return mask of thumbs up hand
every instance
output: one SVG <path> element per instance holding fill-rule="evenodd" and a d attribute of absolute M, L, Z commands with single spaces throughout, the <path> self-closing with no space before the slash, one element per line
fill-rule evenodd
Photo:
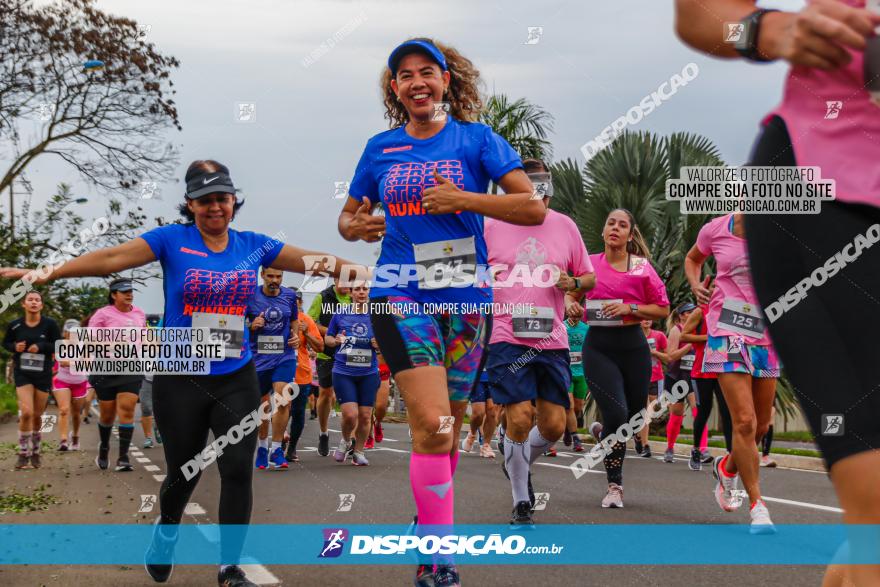
<path fill-rule="evenodd" d="M 357 208 L 349 223 L 349 231 L 356 237 L 367 242 L 375 242 L 381 239 L 385 233 L 385 217 L 380 215 L 372 216 L 372 203 L 367 197 L 363 197 L 361 203 Z"/>
<path fill-rule="evenodd" d="M 422 207 L 428 214 L 444 214 L 457 213 L 466 208 L 468 194 L 457 187 L 455 183 L 443 176 L 435 169 L 434 174 L 435 186 L 425 189 L 422 196 Z"/>
<path fill-rule="evenodd" d="M 258 317 L 253 320 L 251 324 L 251 330 L 257 330 L 263 328 L 265 325 L 264 312 L 261 312 Z"/>

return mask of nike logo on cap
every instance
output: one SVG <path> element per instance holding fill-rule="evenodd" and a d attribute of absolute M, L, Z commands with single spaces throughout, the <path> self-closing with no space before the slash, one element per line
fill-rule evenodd
<path fill-rule="evenodd" d="M 210 178 L 211 179 L 206 178 L 203 180 L 204 184 L 205 185 L 210 183 L 217 179 L 219 179 L 219 176 L 214 176 L 216 177 Z"/>

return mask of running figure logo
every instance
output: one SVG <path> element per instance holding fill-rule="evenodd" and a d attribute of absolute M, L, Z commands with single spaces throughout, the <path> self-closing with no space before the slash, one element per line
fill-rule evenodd
<path fill-rule="evenodd" d="M 727 31 L 725 38 L 725 42 L 730 43 L 734 43 L 739 42 L 744 32 L 745 27 L 743 23 L 735 22 L 737 23 L 726 23 L 726 27 Z"/>
<path fill-rule="evenodd" d="M 844 433 L 844 416 L 841 414 L 822 414 L 822 435 L 827 436 L 842 436 Z"/>
<path fill-rule="evenodd" d="M 531 26 L 527 28 L 528 34 L 527 40 L 523 44 L 529 45 L 533 45 L 538 44 L 540 40 L 543 33 L 543 26 Z"/>
<path fill-rule="evenodd" d="M 451 110 L 451 105 L 447 102 L 437 102 L 433 104 L 433 111 L 431 121 L 442 122 L 446 120 L 448 114 Z"/>
<path fill-rule="evenodd" d="M 237 103 L 236 116 L 236 122 L 248 123 L 256 121 L 256 103 Z"/>
<path fill-rule="evenodd" d="M 352 510 L 353 504 L 355 500 L 355 494 L 339 494 L 339 498 L 340 502 L 337 508 L 336 512 L 347 512 Z"/>
<path fill-rule="evenodd" d="M 141 503 L 138 510 L 138 513 L 148 513 L 152 511 L 154 506 L 156 502 L 156 495 L 141 495 Z"/>
<path fill-rule="evenodd" d="M 440 426 L 438 430 L 440 434 L 452 432 L 455 418 L 453 416 L 440 416 Z"/>
<path fill-rule="evenodd" d="M 549 500 L 549 493 L 535 493 L 535 504 L 533 509 L 536 511 L 545 509 L 547 504 Z"/>
<path fill-rule="evenodd" d="M 348 531 L 344 529 L 323 529 L 324 538 L 322 550 L 318 558 L 332 558 L 339 557 L 343 552 L 345 540 L 348 538 Z"/>
<path fill-rule="evenodd" d="M 349 196 L 348 190 L 350 186 L 349 182 L 343 181 L 334 182 L 334 199 L 343 199 Z"/>
<path fill-rule="evenodd" d="M 824 118 L 827 119 L 837 119 L 842 109 L 842 101 L 826 101 L 826 112 Z"/>
<path fill-rule="evenodd" d="M 53 428 L 57 421 L 57 416 L 53 415 L 47 415 L 45 414 L 41 416 L 41 426 L 39 432 L 42 433 L 47 433 L 52 432 Z"/>

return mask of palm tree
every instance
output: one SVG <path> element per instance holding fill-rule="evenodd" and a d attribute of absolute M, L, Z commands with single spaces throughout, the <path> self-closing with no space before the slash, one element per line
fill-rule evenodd
<path fill-rule="evenodd" d="M 554 120 L 551 114 L 542 108 L 521 98 L 511 102 L 505 94 L 494 94 L 486 100 L 484 108 L 480 114 L 479 121 L 487 125 L 507 141 L 522 158 L 538 158 L 546 160 L 552 156 L 552 148 L 547 136 L 553 129 Z M 497 186 L 492 184 L 492 193 L 497 193 Z"/>
<path fill-rule="evenodd" d="M 678 203 L 665 200 L 665 181 L 679 178 L 682 166 L 722 166 L 724 162 L 716 146 L 706 137 L 685 133 L 675 133 L 664 138 L 645 132 L 634 133 L 626 131 L 588 161 L 581 171 L 571 158 L 552 165 L 554 196 L 551 200 L 551 208 L 572 217 L 578 225 L 588 251 L 595 252 L 605 249 L 601 234 L 608 213 L 615 208 L 625 208 L 633 213 L 651 251 L 651 262 L 666 285 L 668 297 L 673 306 L 692 297 L 684 272 L 684 258 L 695 242 L 700 228 L 714 216 L 706 214 L 681 214 Z M 777 411 L 788 416 L 793 416 L 798 408 L 789 381 L 781 378 L 776 398 Z M 711 258 L 706 270 L 714 273 L 714 264 Z"/>

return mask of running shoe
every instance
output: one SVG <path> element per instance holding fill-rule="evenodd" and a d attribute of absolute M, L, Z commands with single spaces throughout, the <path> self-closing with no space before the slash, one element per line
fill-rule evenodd
<path fill-rule="evenodd" d="M 434 572 L 434 587 L 461 587 L 460 579 L 456 569 L 453 565 L 437 565 L 437 566 Z"/>
<path fill-rule="evenodd" d="M 737 488 L 739 476 L 729 477 L 720 470 L 721 464 L 725 457 L 719 456 L 714 458 L 713 469 L 713 475 L 716 480 L 716 484 L 714 492 L 717 504 L 725 511 L 730 512 L 737 510 L 741 506 L 742 502 L 741 498 L 737 495 Z"/>
<path fill-rule="evenodd" d="M 669 448 L 667 448 L 664 454 L 664 462 L 669 463 L 673 463 L 674 461 L 674 450 Z"/>
<path fill-rule="evenodd" d="M 572 444 L 572 436 L 571 432 L 566 429 L 564 432 L 563 439 L 563 443 L 566 447 L 570 447 Z"/>
<path fill-rule="evenodd" d="M 579 453 L 585 451 L 582 442 L 577 434 L 572 434 L 573 447 L 573 451 Z"/>
<path fill-rule="evenodd" d="M 41 468 L 41 457 L 39 453 L 33 453 L 30 457 L 30 463 L 32 468 L 37 469 Z"/>
<path fill-rule="evenodd" d="M 414 580 L 415 587 L 434 587 L 434 581 L 433 564 L 422 564 L 417 567 L 416 574 Z"/>
<path fill-rule="evenodd" d="M 701 471 L 702 467 L 702 457 L 700 451 L 697 449 L 692 449 L 690 458 L 688 464 L 689 468 L 694 471 Z"/>
<path fill-rule="evenodd" d="M 364 449 L 371 449 L 375 448 L 375 444 L 373 435 L 370 435 L 365 442 Z"/>
<path fill-rule="evenodd" d="M 258 469 L 263 470 L 267 469 L 269 465 L 268 461 L 269 453 L 268 448 L 264 447 L 258 447 L 257 454 L 255 462 L 255 468 Z"/>
<path fill-rule="evenodd" d="M 248 580 L 244 572 L 236 565 L 229 565 L 218 573 L 218 583 L 219 587 L 257 587 L 256 584 Z"/>
<path fill-rule="evenodd" d="M 384 439 L 384 434 L 381 422 L 376 421 L 374 427 L 374 437 L 376 443 L 381 443 Z"/>
<path fill-rule="evenodd" d="M 468 432 L 467 436 L 462 440 L 461 445 L 461 449 L 468 453 L 472 451 L 474 444 L 476 441 L 476 437 L 472 432 Z"/>
<path fill-rule="evenodd" d="M 154 445 L 153 439 L 150 437 L 146 437 L 143 444 L 143 448 L 146 449 L 152 449 Z"/>
<path fill-rule="evenodd" d="M 772 534 L 776 533 L 776 529 L 769 515 L 769 512 L 763 500 L 759 500 L 751 507 L 750 514 L 751 519 L 750 534 Z"/>
<path fill-rule="evenodd" d="M 163 441 L 158 429 L 154 430 L 155 441 L 158 445 L 163 443 Z"/>
<path fill-rule="evenodd" d="M 363 453 L 359 451 L 354 451 L 352 454 L 352 465 L 357 466 L 368 466 L 369 462 Z"/>
<path fill-rule="evenodd" d="M 15 465 L 15 469 L 20 470 L 29 467 L 29 459 L 27 455 L 23 454 L 19 454 Z"/>
<path fill-rule="evenodd" d="M 493 450 L 489 444 L 485 444 L 480 446 L 480 456 L 483 458 L 495 458 L 495 454 Z"/>
<path fill-rule="evenodd" d="M 133 471 L 133 467 L 130 462 L 129 457 L 127 454 L 120 456 L 117 460 L 115 471 L 118 472 L 129 472 Z"/>
<path fill-rule="evenodd" d="M 772 459 L 769 455 L 763 455 L 760 462 L 760 466 L 763 467 L 773 468 L 777 467 L 776 461 Z"/>
<path fill-rule="evenodd" d="M 90 418 L 87 414 L 83 419 L 83 423 L 88 424 L 90 424 Z"/>
<path fill-rule="evenodd" d="M 161 532 L 160 517 L 157 517 L 154 525 L 152 539 L 151 543 L 146 552 L 144 558 L 144 563 L 146 571 L 155 582 L 162 583 L 167 582 L 173 571 L 173 553 L 178 537 L 177 529 L 175 528 L 172 536 L 167 536 Z"/>
<path fill-rule="evenodd" d="M 99 444 L 98 454 L 95 460 L 96 465 L 102 470 L 106 470 L 109 465 L 109 446 L 103 447 Z"/>
<path fill-rule="evenodd" d="M 329 433 L 320 433 L 319 436 L 318 450 L 317 451 L 320 456 L 328 456 L 329 452 Z"/>
<path fill-rule="evenodd" d="M 66 439 L 60 441 L 58 451 L 61 452 L 67 452 L 69 449 L 68 445 L 68 441 Z"/>
<path fill-rule="evenodd" d="M 288 462 L 299 462 L 299 460 L 296 449 L 290 446 L 289 445 L 285 455 L 285 457 Z"/>
<path fill-rule="evenodd" d="M 543 453 L 543 456 L 552 457 L 557 457 L 557 451 L 555 447 L 550 447 L 548 450 Z"/>
<path fill-rule="evenodd" d="M 338 462 L 344 462 L 348 455 L 349 451 L 350 443 L 343 438 L 340 441 L 338 446 L 334 452 L 333 458 Z"/>
<path fill-rule="evenodd" d="M 510 522 L 511 529 L 516 530 L 527 528 L 534 528 L 534 523 L 531 514 L 531 503 L 522 500 L 515 505 L 512 511 Z"/>
<path fill-rule="evenodd" d="M 590 433 L 594 440 L 597 445 L 600 441 L 600 439 L 603 429 L 603 425 L 598 422 L 593 422 L 589 428 Z"/>
<path fill-rule="evenodd" d="M 79 437 L 77 436 L 73 436 L 71 445 L 70 450 L 74 451 L 78 451 L 82 448 L 80 448 Z"/>
<path fill-rule="evenodd" d="M 310 412 L 310 416 L 309 418 L 310 420 L 314 420 L 317 419 L 317 414 L 314 410 Z"/>
<path fill-rule="evenodd" d="M 622 508 L 624 507 L 622 499 L 623 493 L 623 487 L 614 483 L 609 483 L 606 495 L 603 499 L 601 505 L 604 508 Z"/>
<path fill-rule="evenodd" d="M 701 462 L 705 464 L 712 463 L 714 459 L 707 449 L 701 452 Z"/>
<path fill-rule="evenodd" d="M 270 464 L 272 469 L 288 469 L 288 463 L 284 456 L 284 452 L 281 446 L 273 450 L 270 459 Z"/>
<path fill-rule="evenodd" d="M 651 458 L 652 454 L 650 446 L 646 444 L 647 445 L 643 445 L 643 449 L 640 456 L 643 458 Z"/>
<path fill-rule="evenodd" d="M 633 439 L 635 451 L 637 455 L 641 455 L 643 451 L 644 447 L 640 439 L 639 438 L 635 438 Z"/>

